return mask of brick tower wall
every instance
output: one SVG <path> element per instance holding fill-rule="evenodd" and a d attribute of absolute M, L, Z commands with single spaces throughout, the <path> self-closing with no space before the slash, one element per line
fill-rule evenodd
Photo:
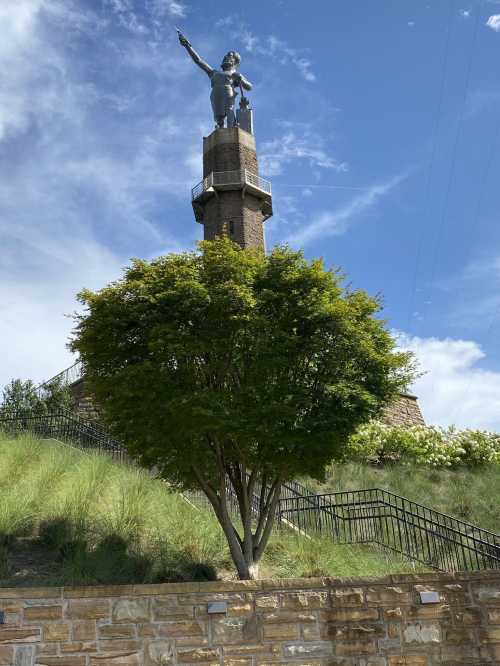
<path fill-rule="evenodd" d="M 264 232 L 263 225 L 265 217 L 262 211 L 262 203 L 257 197 L 243 190 L 218 190 L 216 195 L 203 204 L 204 240 L 211 240 L 218 236 L 227 235 L 242 247 L 257 247 L 264 248 Z M 258 164 L 254 136 L 238 128 L 218 129 L 203 140 L 203 177 L 208 177 L 211 173 L 246 170 L 258 176 Z"/>

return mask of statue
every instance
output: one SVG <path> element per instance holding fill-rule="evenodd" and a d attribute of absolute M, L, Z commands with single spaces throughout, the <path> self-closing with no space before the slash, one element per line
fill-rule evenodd
<path fill-rule="evenodd" d="M 243 89 L 251 91 L 252 85 L 236 70 L 241 60 L 239 53 L 230 50 L 224 57 L 221 66 L 221 70 L 214 69 L 204 61 L 193 48 L 190 43 L 180 30 L 177 30 L 180 43 L 184 46 L 193 60 L 210 77 L 212 90 L 210 96 L 216 128 L 223 128 L 227 118 L 227 127 L 233 127 L 241 125 L 234 110 L 235 97 L 239 94 L 235 89 L 240 88 L 242 97 L 240 103 L 240 108 L 238 116 L 245 120 L 245 124 L 251 128 L 251 119 L 248 100 L 243 94 Z M 244 129 L 251 132 L 245 125 Z"/>

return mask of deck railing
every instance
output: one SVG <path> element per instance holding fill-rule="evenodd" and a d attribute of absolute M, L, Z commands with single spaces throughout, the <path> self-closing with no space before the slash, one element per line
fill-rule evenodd
<path fill-rule="evenodd" d="M 220 172 L 212 172 L 192 189 L 192 199 L 195 200 L 205 192 L 212 188 L 235 185 L 234 186 L 243 187 L 247 185 L 254 187 L 271 196 L 271 183 L 246 169 L 235 170 Z"/>

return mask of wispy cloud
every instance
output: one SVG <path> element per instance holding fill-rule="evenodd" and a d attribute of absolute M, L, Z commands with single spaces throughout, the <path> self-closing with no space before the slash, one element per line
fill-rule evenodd
<path fill-rule="evenodd" d="M 348 170 L 347 163 L 339 161 L 331 155 L 325 144 L 325 138 L 311 130 L 305 123 L 300 126 L 289 128 L 281 136 L 262 144 L 259 154 L 259 160 L 262 173 L 271 176 L 280 175 L 286 166 L 295 161 L 304 161 L 314 168 L 332 169 L 338 172 L 344 172 Z"/>
<path fill-rule="evenodd" d="M 306 56 L 303 50 L 291 46 L 285 41 L 271 34 L 265 36 L 257 35 L 250 30 L 244 21 L 235 16 L 230 15 L 221 19 L 216 22 L 216 27 L 226 30 L 231 29 L 231 36 L 241 42 L 245 51 L 249 53 L 262 56 L 284 66 L 291 65 L 297 69 L 303 79 L 309 82 L 316 82 L 316 77 L 311 60 Z"/>
<path fill-rule="evenodd" d="M 382 198 L 386 196 L 408 177 L 407 171 L 381 183 L 375 184 L 368 188 L 362 193 L 355 196 L 347 203 L 335 210 L 321 212 L 314 218 L 312 222 L 304 226 L 299 230 L 294 232 L 285 239 L 290 244 L 304 246 L 322 237 L 341 235 L 364 213 L 375 206 Z"/>
<path fill-rule="evenodd" d="M 479 89 L 474 90 L 468 95 L 465 110 L 465 115 L 469 120 L 478 116 L 484 111 L 486 111 L 500 105 L 500 90 L 479 88 Z"/>
<path fill-rule="evenodd" d="M 500 32 L 500 14 L 495 14 L 497 15 L 491 15 L 488 19 L 486 23 L 487 26 L 496 32 Z"/>
<path fill-rule="evenodd" d="M 459 11 L 459 15 L 463 18 L 465 19 L 470 18 L 471 14 L 471 10 L 469 9 L 460 9 Z"/>

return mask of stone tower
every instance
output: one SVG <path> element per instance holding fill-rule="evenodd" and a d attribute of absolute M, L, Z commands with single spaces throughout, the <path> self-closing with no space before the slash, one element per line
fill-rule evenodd
<path fill-rule="evenodd" d="M 222 235 L 227 235 L 243 248 L 260 248 L 265 251 L 264 223 L 272 214 L 272 206 L 271 183 L 259 177 L 257 156 L 254 136 L 240 127 L 219 128 L 203 139 L 203 180 L 192 189 L 192 203 L 196 221 L 204 225 L 204 240 L 210 240 Z"/>

